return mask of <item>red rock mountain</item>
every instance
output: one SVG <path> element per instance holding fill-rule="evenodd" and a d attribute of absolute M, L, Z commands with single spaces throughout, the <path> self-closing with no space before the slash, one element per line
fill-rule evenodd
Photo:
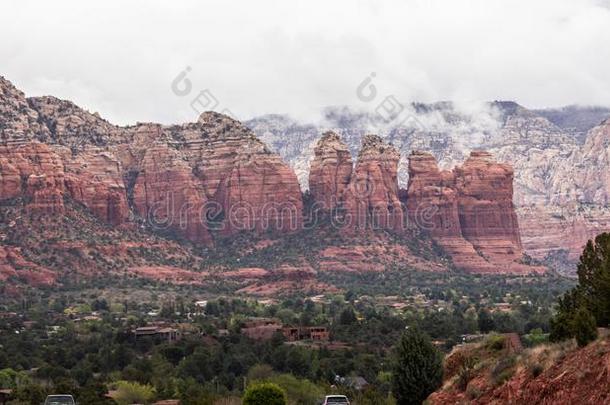
<path fill-rule="evenodd" d="M 404 213 L 398 196 L 397 167 L 400 156 L 395 148 L 384 143 L 381 138 L 375 135 L 368 135 L 363 138 L 362 146 L 355 166 L 353 168 L 351 156 L 346 146 L 335 133 L 327 132 L 319 141 L 315 149 L 315 156 L 311 164 L 309 179 L 311 195 L 319 208 L 330 209 L 341 207 L 344 211 L 343 226 L 348 231 L 375 229 L 391 229 L 401 232 L 404 222 Z"/>
<path fill-rule="evenodd" d="M 302 225 L 302 202 L 300 189 L 293 171 L 240 123 L 218 113 L 204 113 L 198 122 L 167 127 L 154 124 L 140 124 L 134 127 L 117 127 L 69 102 L 50 97 L 27 98 L 7 81 L 0 78 L 0 110 L 2 114 L 0 137 L 4 145 L 0 150 L 0 199 L 27 196 L 27 206 L 33 210 L 49 213 L 62 212 L 63 198 L 67 196 L 81 203 L 100 219 L 115 226 L 129 221 L 130 201 L 134 212 L 143 222 L 164 230 L 170 230 L 191 241 L 212 244 L 212 234 L 227 236 L 243 231 L 265 232 L 269 231 L 288 232 L 298 230 Z"/>
<path fill-rule="evenodd" d="M 0 264 L 7 278 L 20 269 L 36 275 L 21 278 L 53 282 L 52 270 L 77 266 L 120 272 L 127 267 L 156 270 L 170 262 L 179 271 L 202 258 L 184 260 L 183 246 L 166 238 L 157 245 L 180 253 L 170 258 L 141 253 L 149 243 L 146 238 L 172 236 L 204 246 L 219 245 L 215 242 L 247 231 L 262 239 L 277 239 L 303 229 L 303 205 L 301 191 L 294 171 L 238 121 L 212 111 L 202 114 L 197 122 L 167 126 L 146 122 L 127 127 L 116 126 L 68 101 L 47 97 L 27 98 L 10 83 L 0 77 L 0 196 L 4 215 L 30 213 L 42 219 L 0 224 L 0 246 L 6 253 Z M 308 236 L 318 244 L 317 260 L 299 257 L 305 267 L 314 266 L 316 271 L 381 271 L 398 261 L 409 268 L 438 271 L 447 270 L 447 260 L 424 258 L 418 250 L 392 240 L 394 235 L 404 239 L 421 237 L 408 227 L 413 223 L 426 230 L 451 255 L 457 267 L 478 272 L 528 272 L 533 268 L 518 263 L 522 253 L 512 201 L 512 169 L 493 162 L 490 156 L 479 151 L 452 171 L 439 171 L 433 156 L 415 152 L 410 159 L 410 180 L 407 192 L 398 188 L 397 173 L 400 157 L 398 150 L 375 135 L 366 135 L 354 165 L 348 149 L 336 133 L 326 132 L 316 146 L 310 172 L 309 184 L 315 207 L 339 212 L 345 232 L 338 236 L 329 228 Z M 85 240 L 77 226 L 84 222 L 99 235 Z M 28 227 L 37 226 L 36 246 L 28 245 Z M 66 223 L 50 225 L 41 220 L 66 216 Z M 420 245 L 432 252 L 432 240 L 423 237 Z M 122 245 L 113 241 L 124 230 L 127 240 Z M 56 252 L 68 252 L 66 261 Z M 391 231 L 372 235 L 373 230 Z M 134 237 L 134 230 L 145 230 Z M 21 253 L 15 246 L 26 246 Z"/>

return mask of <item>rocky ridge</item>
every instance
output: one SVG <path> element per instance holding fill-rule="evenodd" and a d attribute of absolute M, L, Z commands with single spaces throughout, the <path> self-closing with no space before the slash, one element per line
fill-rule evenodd
<path fill-rule="evenodd" d="M 373 229 L 389 230 L 405 235 L 415 229 L 425 231 L 449 253 L 458 268 L 479 273 L 518 273 L 545 272 L 545 268 L 526 265 L 521 262 L 523 255 L 518 223 L 513 202 L 513 172 L 509 165 L 494 162 L 490 153 L 474 150 L 463 165 L 455 167 L 452 171 L 440 170 L 435 158 L 429 153 L 415 151 L 409 157 L 409 182 L 407 190 L 398 191 L 397 170 L 400 153 L 376 135 L 365 136 L 353 170 L 346 146 L 335 133 L 326 133 L 315 147 L 316 153 L 309 176 L 310 192 L 314 201 L 320 202 L 320 206 L 340 218 L 336 223 L 351 234 Z"/>
<path fill-rule="evenodd" d="M 355 156 L 366 132 L 380 128 L 379 135 L 401 152 L 397 176 L 400 187 L 407 187 L 409 180 L 409 162 L 407 158 L 412 150 L 427 150 L 435 157 L 440 169 L 449 169 L 466 160 L 472 150 L 488 150 L 499 162 L 511 165 L 514 170 L 514 202 L 521 232 L 520 236 L 524 251 L 530 256 L 569 274 L 575 272 L 575 263 L 587 239 L 600 232 L 610 230 L 610 210 L 606 204 L 608 193 L 606 175 L 609 171 L 604 133 L 607 122 L 599 124 L 608 109 L 575 107 L 558 110 L 529 110 L 513 102 L 497 101 L 480 105 L 463 106 L 448 102 L 429 104 L 412 104 L 404 106 L 412 119 L 404 123 L 385 122 L 378 114 L 359 111 L 343 107 L 335 107 L 324 110 L 320 124 L 312 125 L 278 115 L 262 116 L 246 122 L 258 136 L 280 154 L 294 169 L 303 188 L 308 189 L 308 168 L 322 127 L 330 128 L 342 138 L 348 150 Z"/>
<path fill-rule="evenodd" d="M 150 277 L 157 269 L 161 279 L 174 269 L 180 280 L 208 280 L 180 266 L 182 262 L 160 256 L 140 257 L 148 238 L 169 238 L 181 244 L 191 242 L 209 253 L 219 245 L 230 245 L 245 233 L 261 243 L 238 245 L 243 250 L 229 267 L 225 256 L 207 262 L 198 269 L 206 273 L 214 266 L 240 274 L 240 263 L 250 263 L 250 267 L 261 266 L 259 258 L 282 257 L 307 239 L 307 250 L 296 249 L 298 260 L 286 258 L 266 265 L 271 278 L 283 276 L 288 265 L 297 268 L 289 274 L 308 274 L 308 278 L 315 279 L 311 271 L 377 271 L 404 266 L 418 270 L 447 271 L 452 266 L 435 251 L 431 241 L 414 230 L 405 228 L 409 211 L 402 208 L 407 191 L 399 189 L 401 151 L 377 135 L 364 136 L 354 165 L 349 148 L 336 133 L 326 133 L 314 149 L 310 182 L 315 206 L 324 210 L 340 210 L 345 220 L 342 235 L 332 228 L 303 229 L 305 218 L 301 191 L 295 172 L 240 122 L 214 112 L 203 113 L 197 122 L 166 126 L 149 122 L 126 127 L 118 127 L 70 102 L 48 96 L 28 99 L 9 82 L 0 78 L 0 108 L 3 113 L 0 128 L 0 193 L 3 215 L 23 218 L 3 230 L 1 247 L 23 246 L 23 262 L 12 269 L 32 269 L 48 278 L 46 268 L 86 274 L 123 271 L 141 277 Z M 474 221 L 469 242 L 460 227 L 455 240 L 470 247 L 470 255 L 456 255 L 450 242 L 444 245 L 458 266 L 473 271 L 494 271 L 500 268 L 489 265 L 489 257 L 507 256 L 510 264 L 521 254 L 518 248 L 509 256 L 504 245 L 508 235 L 482 232 L 474 219 L 483 200 L 494 209 L 509 209 L 512 189 L 501 195 L 489 197 L 490 189 L 476 184 L 495 181 L 506 187 L 498 166 L 487 162 L 484 156 L 474 156 L 475 163 L 463 165 L 470 172 L 462 177 L 480 179 L 472 185 L 451 178 L 452 187 L 472 199 L 449 198 L 449 205 L 463 206 L 464 221 Z M 115 247 L 96 241 L 118 231 Z M 191 252 L 189 262 L 203 263 L 199 256 Z M 46 226 L 59 227 L 61 232 L 55 235 Z M 496 226 L 492 216 L 482 226 Z M 501 270 L 514 272 L 514 268 L 503 264 Z M 327 288 L 313 280 L 310 287 Z M 168 242 L 176 252 L 181 249 Z"/>

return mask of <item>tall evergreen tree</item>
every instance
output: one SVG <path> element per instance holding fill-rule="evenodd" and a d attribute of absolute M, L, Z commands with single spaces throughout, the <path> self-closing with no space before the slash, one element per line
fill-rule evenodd
<path fill-rule="evenodd" d="M 590 241 L 587 244 L 580 258 L 577 271 L 579 282 L 578 288 L 584 301 L 584 304 L 595 318 L 598 326 L 607 326 L 610 322 L 610 233 L 602 233 L 596 237 L 594 242 Z"/>
<path fill-rule="evenodd" d="M 576 336 L 579 345 L 583 346 L 596 338 L 596 326 L 608 326 L 610 322 L 610 233 L 602 233 L 596 237 L 594 241 L 588 241 L 580 258 L 577 270 L 578 278 L 578 285 L 559 299 L 557 313 L 551 321 L 551 331 L 550 340 L 556 341 Z"/>
<path fill-rule="evenodd" d="M 393 372 L 393 394 L 399 405 L 419 405 L 442 384 L 443 369 L 442 360 L 442 355 L 438 349 L 432 345 L 428 336 L 417 328 L 411 327 L 404 332 L 396 348 Z"/>

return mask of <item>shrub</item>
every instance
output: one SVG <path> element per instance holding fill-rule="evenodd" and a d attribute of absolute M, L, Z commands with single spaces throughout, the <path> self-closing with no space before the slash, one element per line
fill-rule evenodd
<path fill-rule="evenodd" d="M 501 385 L 509 379 L 511 378 L 514 373 L 514 368 L 516 361 L 515 356 L 510 356 L 501 359 L 494 367 L 491 372 L 492 381 L 493 381 L 495 385 Z"/>
<path fill-rule="evenodd" d="M 469 387 L 466 392 L 469 399 L 473 400 L 478 398 L 480 397 L 482 393 L 478 388 L 474 387 Z"/>
<path fill-rule="evenodd" d="M 577 310 L 574 319 L 574 332 L 577 343 L 579 347 L 584 347 L 589 343 L 597 338 L 597 331 L 595 318 L 593 316 L 586 308 L 582 307 Z"/>
<path fill-rule="evenodd" d="M 248 387 L 243 397 L 243 405 L 287 405 L 287 397 L 285 391 L 280 388 L 277 384 L 271 383 L 256 383 L 258 384 L 253 384 Z"/>
<path fill-rule="evenodd" d="M 474 376 L 474 368 L 476 364 L 476 359 L 473 357 L 466 357 L 464 361 L 458 372 L 458 378 L 457 382 L 459 390 L 465 391 L 470 381 Z"/>
<path fill-rule="evenodd" d="M 544 368 L 541 364 L 537 363 L 536 364 L 532 364 L 529 368 L 529 369 L 531 373 L 534 378 L 538 377 L 544 370 Z"/>
<path fill-rule="evenodd" d="M 491 350 L 498 351 L 504 349 L 505 345 L 505 340 L 506 340 L 505 336 L 501 335 L 493 335 L 489 336 L 486 342 L 486 347 Z"/>
<path fill-rule="evenodd" d="M 117 390 L 115 397 L 113 399 L 120 405 L 125 404 L 144 403 L 142 404 L 150 403 L 155 396 L 155 391 L 153 387 L 149 385 L 143 385 L 136 382 L 126 381 L 120 381 L 116 382 Z"/>

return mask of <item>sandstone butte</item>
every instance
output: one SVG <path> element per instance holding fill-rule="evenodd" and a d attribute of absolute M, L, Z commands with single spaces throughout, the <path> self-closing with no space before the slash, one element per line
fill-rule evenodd
<path fill-rule="evenodd" d="M 439 170 L 436 160 L 430 153 L 414 152 L 409 156 L 409 180 L 407 194 L 407 209 L 409 222 L 428 232 L 452 257 L 456 265 L 474 272 L 487 273 L 500 272 L 515 273 L 544 272 L 543 268 L 530 266 L 521 263 L 523 253 L 518 222 L 513 201 L 513 169 L 508 165 L 495 162 L 489 153 L 482 151 L 473 151 L 463 165 L 456 167 L 451 171 Z"/>
<path fill-rule="evenodd" d="M 51 97 L 27 98 L 9 82 L 0 77 L 0 199 L 22 198 L 27 211 L 47 215 L 62 215 L 66 197 L 80 203 L 102 221 L 114 226 L 138 223 L 205 245 L 213 245 L 215 236 L 231 236 L 243 231 L 279 235 L 301 229 L 303 222 L 302 194 L 294 171 L 241 123 L 221 114 L 210 112 L 202 114 L 197 122 L 166 126 L 149 122 L 127 127 L 116 126 L 68 102 Z M 529 272 L 534 268 L 517 263 L 522 254 L 518 225 L 512 203 L 512 168 L 493 162 L 488 154 L 476 151 L 463 165 L 450 172 L 440 172 L 432 156 L 416 153 L 410 157 L 410 183 L 406 193 L 398 189 L 397 172 L 400 153 L 376 135 L 366 135 L 354 166 L 346 146 L 335 133 L 324 133 L 316 148 L 310 175 L 311 193 L 317 206 L 327 210 L 340 208 L 346 218 L 345 231 L 353 235 L 374 227 L 404 233 L 410 221 L 423 228 L 452 256 L 457 267 L 479 272 Z M 406 210 L 401 199 L 406 194 Z"/>
<path fill-rule="evenodd" d="M 394 147 L 383 143 L 379 137 L 372 135 L 365 136 L 355 167 L 348 173 L 350 162 L 346 146 L 335 133 L 326 133 L 317 144 L 312 162 L 309 181 L 312 198 L 319 206 L 332 209 L 337 208 L 347 219 L 342 219 L 346 230 L 352 233 L 369 228 L 387 229 L 400 232 L 413 228 L 425 231 L 451 255 L 454 263 L 458 267 L 472 272 L 489 273 L 499 272 L 516 273 L 545 272 L 544 268 L 521 264 L 523 253 L 519 233 L 519 227 L 513 203 L 513 172 L 510 166 L 494 162 L 490 154 L 482 151 L 474 151 L 463 165 L 455 168 L 451 171 L 439 170 L 436 160 L 430 153 L 414 152 L 409 156 L 409 183 L 406 192 L 398 190 L 397 167 L 400 156 Z"/>

